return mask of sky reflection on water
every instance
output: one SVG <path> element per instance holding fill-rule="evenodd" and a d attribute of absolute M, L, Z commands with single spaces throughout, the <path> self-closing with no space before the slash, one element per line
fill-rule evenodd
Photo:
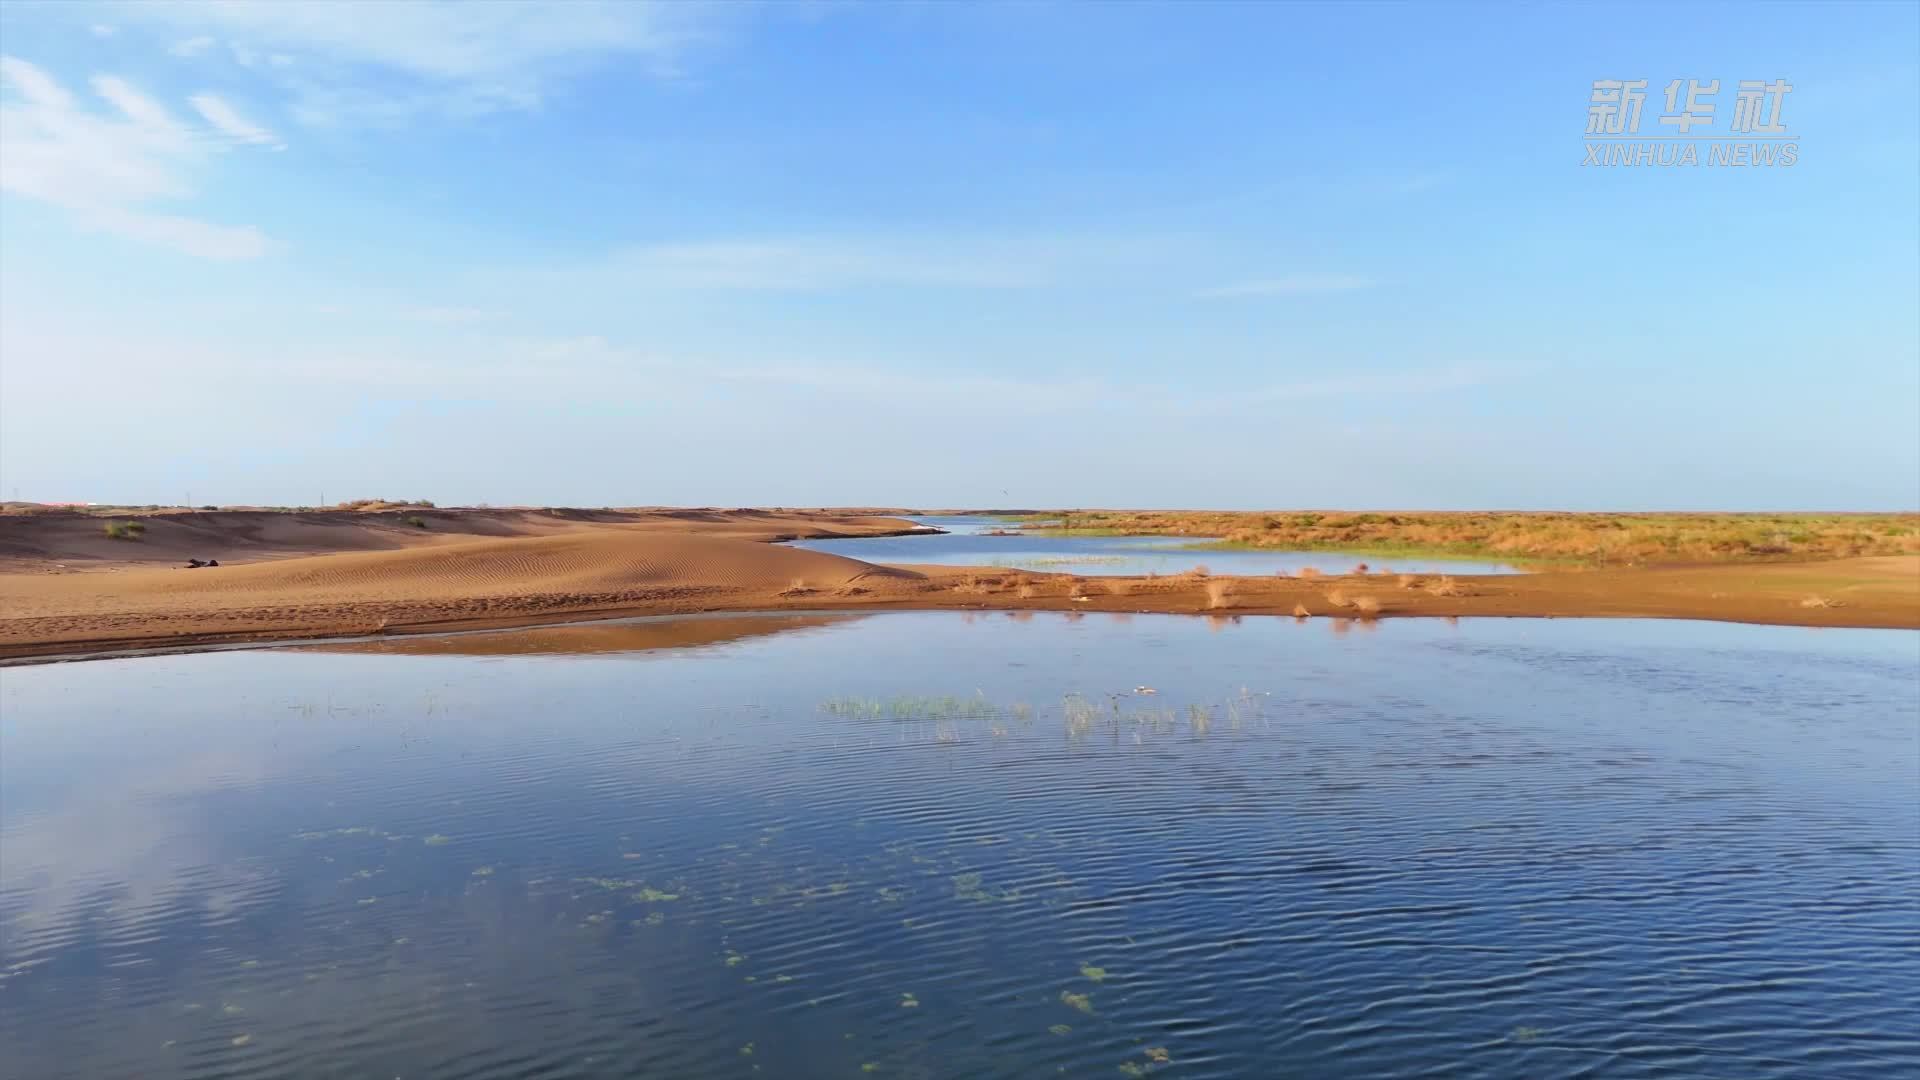
<path fill-rule="evenodd" d="M 1631 621 L 1409 620 L 1379 624 L 1030 613 L 645 620 L 476 636 L 438 652 L 406 642 L 100 661 L 0 671 L 0 1055 L 23 1075 L 664 1076 L 1364 1075 L 1883 1076 L 1920 1069 L 1919 843 L 1913 821 L 1920 762 L 1920 634 Z"/>

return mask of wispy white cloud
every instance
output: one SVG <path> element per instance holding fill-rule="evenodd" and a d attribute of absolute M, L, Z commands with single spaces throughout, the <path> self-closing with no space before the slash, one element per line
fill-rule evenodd
<path fill-rule="evenodd" d="M 991 400 L 1011 410 L 1049 412 L 1095 408 L 1231 414 L 1278 402 L 1438 394 L 1478 386 L 1503 376 L 1492 369 L 1468 366 L 1381 372 L 1329 378 L 1284 379 L 1218 391 L 1188 386 L 1115 381 L 1091 377 L 997 376 L 930 370 L 868 368 L 813 364 L 710 366 L 699 369 L 704 377 L 728 382 L 784 385 L 838 397 L 866 395 L 891 399 L 903 395 L 936 400 Z"/>
<path fill-rule="evenodd" d="M 90 81 L 96 93 L 117 108 L 144 133 L 151 137 L 171 143 L 183 143 L 188 135 L 164 107 L 146 96 L 124 80 L 113 76 L 96 76 Z"/>
<path fill-rule="evenodd" d="M 1013 413 L 1045 415 L 1101 410 L 1212 416 L 1251 415 L 1277 403 L 1442 395 L 1517 376 L 1518 370 L 1483 364 L 1459 364 L 1325 376 L 1281 378 L 1223 389 L 1186 383 L 1117 379 L 1100 375 L 1048 374 L 1042 357 L 1027 368 L 1000 372 L 968 371 L 903 364 L 848 364 L 805 357 L 755 358 L 681 354 L 616 343 L 596 335 L 567 338 L 508 338 L 490 334 L 382 350 L 375 355 L 324 349 L 301 358 L 284 357 L 278 375 L 323 383 L 339 382 L 395 390 L 411 388 L 453 396 L 606 397 L 723 387 L 734 393 L 778 397 L 800 392 L 826 402 L 987 400 Z"/>
<path fill-rule="evenodd" d="M 500 317 L 501 313 L 487 309 L 467 307 L 431 306 L 412 309 L 407 314 L 412 318 L 420 321 L 439 324 L 466 324 L 486 321 Z"/>
<path fill-rule="evenodd" d="M 62 207 L 82 226 L 168 247 L 198 257 L 233 259 L 256 257 L 266 251 L 266 237 L 256 227 L 225 225 L 154 208 L 152 202 L 192 197 L 194 174 L 217 145 L 205 135 L 179 122 L 168 109 L 120 77 L 100 74 L 91 80 L 93 91 L 119 114 L 88 108 L 49 74 L 25 60 L 0 56 L 0 85 L 11 91 L 10 100 L 0 100 L 0 191 Z"/>
<path fill-rule="evenodd" d="M 11 85 L 33 105 L 53 109 L 71 110 L 75 104 L 72 95 L 38 67 L 12 57 L 0 57 L 0 79 Z"/>
<path fill-rule="evenodd" d="M 92 35 L 99 38 L 105 38 L 113 36 L 117 31 L 117 27 L 110 24 L 100 23 L 93 23 L 89 25 L 89 30 Z"/>
<path fill-rule="evenodd" d="M 253 226 L 227 226 L 181 216 L 129 210 L 115 207 L 98 207 L 81 212 L 80 220 L 83 225 L 176 250 L 195 257 L 223 260 L 255 259 L 265 254 L 269 247 L 265 233 Z"/>
<path fill-rule="evenodd" d="M 443 0 L 417 0 L 407 3 L 341 3 L 330 0 L 282 0 L 272 3 L 150 1 L 124 5 L 125 16 L 193 36 L 175 44 L 197 56 L 222 40 L 237 63 L 275 79 L 296 100 L 293 112 L 304 122 L 323 125 L 392 124 L 423 114 L 473 114 L 535 107 L 571 79 L 600 64 L 616 60 L 637 61 L 661 77 L 675 77 L 685 51 L 712 35 L 716 23 L 738 16 L 727 6 L 628 0 L 581 0 L 559 5 L 506 0 L 475 4 Z"/>
<path fill-rule="evenodd" d="M 1045 273 L 1031 248 L 1021 251 L 1010 244 L 976 243 L 963 247 L 941 238 L 796 237 L 665 244 L 632 248 L 615 253 L 594 270 L 640 287 L 659 288 L 817 291 L 866 286 L 902 286 L 1017 287 L 1039 283 Z"/>
<path fill-rule="evenodd" d="M 211 93 L 199 93 L 190 98 L 191 105 L 205 120 L 220 132 L 238 142 L 284 149 L 284 144 L 272 132 L 249 121 L 235 108 L 223 99 Z"/>
<path fill-rule="evenodd" d="M 846 231 L 723 236 L 621 248 L 596 257 L 537 270 L 512 269 L 494 276 L 517 281 L 516 289 L 533 285 L 579 292 L 597 290 L 823 292 L 867 288 L 1023 289 L 1119 282 L 1164 282 L 1172 267 L 1194 255 L 1193 238 L 1144 231 L 1006 232 L 901 226 Z"/>
<path fill-rule="evenodd" d="M 200 56 L 208 52 L 217 43 L 213 37 L 205 35 L 200 35 L 174 42 L 167 50 L 173 55 L 184 58 L 191 58 Z"/>
<path fill-rule="evenodd" d="M 1201 290 L 1197 295 L 1210 298 L 1261 296 L 1276 296 L 1336 292 L 1369 288 L 1377 284 L 1373 279 L 1357 275 L 1334 273 L 1297 273 L 1275 278 L 1257 279 Z"/>

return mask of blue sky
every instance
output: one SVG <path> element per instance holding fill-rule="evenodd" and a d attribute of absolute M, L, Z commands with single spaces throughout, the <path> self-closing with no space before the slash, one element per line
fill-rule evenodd
<path fill-rule="evenodd" d="M 379 494 L 464 503 L 1510 508 L 1920 508 L 1920 8 L 1913 5 L 777 5 L 142 4 L 0 5 L 0 494 L 39 500 L 304 503 Z M 1720 134 L 1739 79 L 1789 80 L 1782 119 L 1801 142 L 1793 168 L 1582 168 L 1592 81 L 1649 79 L 1643 133 L 1656 132 L 1668 80 L 1721 79 Z"/>

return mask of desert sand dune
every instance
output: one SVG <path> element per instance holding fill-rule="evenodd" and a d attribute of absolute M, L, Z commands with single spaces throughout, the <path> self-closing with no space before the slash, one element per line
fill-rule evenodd
<path fill-rule="evenodd" d="M 616 527 L 761 540 L 889 535 L 914 529 L 913 523 L 896 517 L 743 509 L 677 509 L 599 510 L 559 508 L 446 510 L 422 508 L 378 511 L 331 510 L 311 511 L 237 510 L 138 513 L 106 517 L 74 511 L 0 515 L 0 572 L 72 572 L 128 565 L 183 565 L 189 558 L 213 559 L 225 564 L 345 552 L 405 550 L 491 537 L 500 539 L 587 533 Z M 140 525 L 139 540 L 113 539 L 105 526 L 118 521 Z"/>
<path fill-rule="evenodd" d="M 586 532 L 437 544 L 402 550 L 340 553 L 197 570 L 135 567 L 107 573 L 0 574 L 0 642 L 109 637 L 166 637 L 190 627 L 198 633 L 213 625 L 331 622 L 343 630 L 380 629 L 397 620 L 416 623 L 496 616 L 517 610 L 572 611 L 679 602 L 691 604 L 832 593 L 853 589 L 897 591 L 923 575 L 832 555 L 721 535 L 657 531 L 618 525 Z"/>
<path fill-rule="evenodd" d="M 1551 573 L 1458 579 L 1165 577 L 1093 579 L 986 568 L 886 566 L 767 542 L 794 536 L 882 535 L 912 528 L 904 519 L 801 512 L 703 509 L 628 511 L 433 511 L 428 529 L 406 522 L 407 514 L 230 512 L 152 516 L 140 541 L 106 540 L 98 518 L 40 521 L 0 518 L 0 549 L 12 555 L 0 577 L 0 659 L 146 648 L 538 624 L 623 615 L 886 607 L 1203 613 L 1216 618 L 1294 614 L 1338 620 L 1457 615 L 1701 618 L 1808 625 L 1920 627 L 1920 557 Z M 204 557 L 225 551 L 218 568 L 187 569 L 126 558 L 158 551 Z"/>

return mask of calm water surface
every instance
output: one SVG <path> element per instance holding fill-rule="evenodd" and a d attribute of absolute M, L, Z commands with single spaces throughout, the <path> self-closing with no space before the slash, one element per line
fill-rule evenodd
<path fill-rule="evenodd" d="M 1010 529 L 1008 521 L 983 517 L 929 516 L 910 519 L 945 530 L 947 534 L 795 542 L 794 546 L 824 551 L 872 562 L 980 566 L 1092 575 L 1176 574 L 1203 564 L 1214 573 L 1232 575 L 1268 575 L 1281 571 L 1292 573 L 1309 566 L 1331 573 L 1344 573 L 1360 562 L 1409 573 L 1491 574 L 1519 572 L 1513 566 L 1485 561 L 1364 555 L 1318 551 L 1199 549 L 1183 545 L 1205 541 L 1163 536 L 1134 537 L 987 535 L 988 531 Z"/>
<path fill-rule="evenodd" d="M 456 638 L 89 662 L 0 671 L 0 1074 L 24 1077 L 1115 1077 L 1895 1077 L 1920 1067 L 1920 634 L 1628 621 L 1389 621 L 1379 624 L 1059 614 L 909 614 L 641 621 Z"/>

